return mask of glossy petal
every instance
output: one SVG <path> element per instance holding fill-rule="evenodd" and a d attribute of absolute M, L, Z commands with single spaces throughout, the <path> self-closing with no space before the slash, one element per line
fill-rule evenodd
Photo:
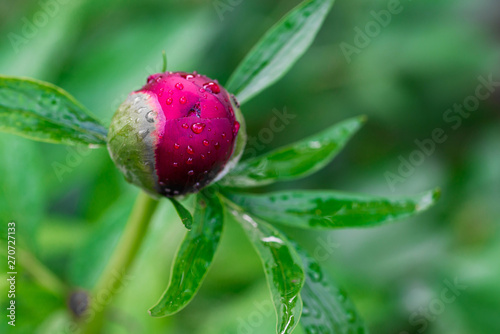
<path fill-rule="evenodd" d="M 335 0 L 309 0 L 303 2 L 289 13 L 268 31 L 265 35 L 249 53 L 232 75 L 226 87 L 230 92 L 235 93 L 242 104 L 281 78 L 309 48 L 323 23 Z"/>
<path fill-rule="evenodd" d="M 194 215 L 193 227 L 191 231 L 188 231 L 177 253 L 172 269 L 169 286 L 157 304 L 149 311 L 152 316 L 159 317 L 171 315 L 176 313 L 183 309 L 193 298 L 199 289 L 205 277 L 212 262 L 218 246 L 223 226 L 223 207 L 217 195 L 202 192 L 197 195 L 197 202 Z"/>
<path fill-rule="evenodd" d="M 304 283 L 304 274 L 299 256 L 284 235 L 270 225 L 262 221 L 248 215 L 235 206 L 231 208 L 231 212 L 241 224 L 260 257 L 263 263 L 267 280 L 276 310 L 277 314 L 277 334 L 284 334 L 292 333 L 293 329 L 298 325 L 302 309 L 302 303 L 300 297 L 300 291 Z"/>
<path fill-rule="evenodd" d="M 353 303 L 348 298 L 345 292 L 338 287 L 321 267 L 318 262 L 303 250 L 296 246 L 306 271 L 306 279 L 305 284 L 301 292 L 303 303 L 303 310 L 301 320 L 301 325 L 304 329 L 306 333 L 329 334 L 351 334 L 349 333 L 363 334 L 368 332 Z"/>
<path fill-rule="evenodd" d="M 440 195 L 440 190 L 434 190 L 417 195 L 406 197 L 399 197 L 391 198 L 349 194 L 331 191 L 288 191 L 272 193 L 261 195 L 226 194 L 231 200 L 242 207 L 250 213 L 262 219 L 300 228 L 317 229 L 345 228 L 350 227 L 367 227 L 376 226 L 391 221 L 407 217 L 426 210 L 436 202 Z"/>
<path fill-rule="evenodd" d="M 222 185 L 230 187 L 253 187 L 267 185 L 275 182 L 295 179 L 304 177 L 313 173 L 319 170 L 329 163 L 335 157 L 362 125 L 365 119 L 364 117 L 357 117 L 341 122 L 318 134 L 271 152 L 262 156 L 242 162 L 220 182 Z"/>
<path fill-rule="evenodd" d="M 91 146 L 105 145 L 107 131 L 84 107 L 65 91 L 51 84 L 31 79 L 0 76 L 0 131 L 12 133 L 35 140 L 54 143 L 69 144 L 83 144 Z"/>

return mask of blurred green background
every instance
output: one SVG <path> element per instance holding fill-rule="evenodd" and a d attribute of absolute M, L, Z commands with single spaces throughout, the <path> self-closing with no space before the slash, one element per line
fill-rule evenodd
<path fill-rule="evenodd" d="M 495 91 L 467 116 L 446 120 L 447 110 L 474 97 L 481 78 L 500 81 L 500 7 L 497 0 L 455 0 L 401 1 L 402 12 L 396 15 L 351 56 L 346 58 L 340 45 L 354 45 L 358 33 L 376 22 L 371 12 L 386 10 L 390 0 L 338 0 L 313 46 L 286 77 L 243 107 L 250 135 L 256 139 L 248 147 L 262 153 L 314 133 L 338 121 L 360 114 L 368 115 L 368 123 L 333 163 L 322 171 L 303 180 L 276 185 L 263 190 L 302 188 L 329 189 L 385 195 L 413 194 L 440 186 L 444 194 L 436 207 L 416 218 L 374 229 L 321 232 L 287 231 L 321 259 L 324 265 L 351 296 L 372 333 L 450 333 L 457 334 L 500 333 L 500 91 Z M 148 75 L 161 70 L 161 50 L 166 49 L 170 70 L 197 71 L 224 82 L 261 35 L 299 1 L 233 0 L 162 0 L 15 1 L 0 0 L 0 74 L 26 76 L 49 81 L 69 91 L 106 124 L 127 94 L 142 85 Z M 34 142 L 0 133 L 0 222 L 17 221 L 18 246 L 27 249 L 71 287 L 91 288 L 117 242 L 137 191 L 125 182 L 103 149 L 92 151 Z M 122 291 L 112 303 L 105 333 L 170 333 L 221 334 L 274 333 L 275 319 L 259 259 L 237 225 L 229 221 L 213 268 L 196 299 L 178 315 L 163 319 L 151 319 L 145 311 L 156 302 L 167 284 L 171 261 L 185 230 L 168 202 L 163 200 L 140 256 Z M 13 330 L 2 315 L 0 333 L 70 333 L 71 316 L 64 298 L 55 296 L 30 274 L 31 262 L 18 257 L 17 322 Z M 419 149 L 414 140 L 424 141 L 439 127 L 447 137 L 409 173 L 394 183 L 387 182 L 387 172 L 397 174 L 401 164 Z M 276 117 L 272 110 L 285 111 L 294 116 L 284 130 L 263 141 L 258 135 Z M 0 309 L 7 308 L 7 285 L 3 269 L 0 275 Z M 7 263 L 3 250 L 0 261 Z"/>

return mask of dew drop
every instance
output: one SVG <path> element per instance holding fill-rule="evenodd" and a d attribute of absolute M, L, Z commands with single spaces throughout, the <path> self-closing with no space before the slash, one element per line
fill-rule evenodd
<path fill-rule="evenodd" d="M 164 92 L 164 88 L 160 88 L 159 91 L 158 96 L 161 97 L 162 96 Z"/>
<path fill-rule="evenodd" d="M 141 114 L 141 113 L 146 111 L 148 109 L 144 107 L 139 107 L 141 108 L 136 109 L 136 113 Z"/>
<path fill-rule="evenodd" d="M 179 101 L 181 104 L 185 104 L 187 102 L 187 98 L 185 96 L 181 96 L 183 97 L 180 97 Z"/>
<path fill-rule="evenodd" d="M 347 320 L 351 323 L 355 322 L 356 321 L 356 317 L 354 313 L 352 311 L 348 311 L 346 314 Z"/>
<path fill-rule="evenodd" d="M 240 123 L 237 121 L 235 121 L 234 128 L 233 130 L 235 134 L 237 134 L 240 128 Z"/>
<path fill-rule="evenodd" d="M 193 163 L 193 159 L 191 157 L 186 160 L 186 164 L 192 164 Z"/>
<path fill-rule="evenodd" d="M 206 125 L 203 123 L 196 123 L 192 124 L 191 128 L 194 133 L 199 134 L 203 131 Z"/>
<path fill-rule="evenodd" d="M 150 130 L 148 129 L 146 130 L 140 130 L 138 133 L 138 134 L 140 137 L 140 139 L 143 139 L 149 134 Z"/>
<path fill-rule="evenodd" d="M 209 145 L 209 141 L 205 139 L 204 141 L 203 139 L 203 144 L 204 146 L 208 146 Z"/>
<path fill-rule="evenodd" d="M 184 87 L 182 83 L 177 83 L 175 86 L 175 88 L 179 89 L 177 90 L 182 90 Z"/>
<path fill-rule="evenodd" d="M 189 127 L 189 125 L 187 123 L 183 123 L 182 126 L 184 129 L 188 129 Z"/>
<path fill-rule="evenodd" d="M 176 162 L 175 161 L 172 165 L 174 166 L 172 167 L 178 167 L 178 163 Z"/>
<path fill-rule="evenodd" d="M 145 117 L 147 121 L 147 122 L 152 123 L 156 122 L 155 121 L 155 119 L 156 113 L 153 111 L 149 111 L 146 115 Z"/>
<path fill-rule="evenodd" d="M 188 145 L 186 150 L 188 154 L 194 154 L 194 149 L 192 147 Z"/>
<path fill-rule="evenodd" d="M 188 175 L 192 176 L 193 174 L 194 176 L 194 170 L 190 170 L 189 172 L 188 170 Z"/>
<path fill-rule="evenodd" d="M 226 136 L 226 134 L 224 133 L 222 133 L 222 138 L 225 138 Z"/>
<path fill-rule="evenodd" d="M 169 90 L 168 92 L 170 96 L 171 95 L 173 94 L 173 90 Z"/>
<path fill-rule="evenodd" d="M 205 89 L 204 88 L 200 88 L 199 92 L 200 91 L 202 93 L 206 92 L 205 91 Z"/>
<path fill-rule="evenodd" d="M 305 317 L 306 317 L 310 315 L 310 310 L 305 304 L 303 305 L 302 316 Z"/>
<path fill-rule="evenodd" d="M 177 143 L 174 143 L 174 147 L 175 149 L 179 149 L 180 147 L 181 146 Z"/>
<path fill-rule="evenodd" d="M 205 159 L 205 155 L 203 154 L 201 154 L 201 159 Z"/>
<path fill-rule="evenodd" d="M 166 104 L 169 105 L 171 105 L 173 101 L 173 99 L 171 98 L 167 98 L 166 100 Z"/>
<path fill-rule="evenodd" d="M 214 146 L 216 149 L 220 149 L 220 143 L 218 142 L 217 141 L 214 145 Z"/>
<path fill-rule="evenodd" d="M 205 84 L 204 85 L 203 87 L 207 90 L 211 91 L 212 93 L 216 94 L 220 93 L 220 89 L 219 85 L 214 82 L 209 82 Z"/>

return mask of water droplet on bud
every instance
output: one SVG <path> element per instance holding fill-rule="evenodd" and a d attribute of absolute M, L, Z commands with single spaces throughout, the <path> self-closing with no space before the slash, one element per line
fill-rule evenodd
<path fill-rule="evenodd" d="M 146 115 L 145 117 L 147 121 L 147 122 L 152 123 L 156 122 L 155 121 L 156 113 L 153 111 L 149 111 Z"/>
<path fill-rule="evenodd" d="M 194 133 L 199 134 L 203 131 L 206 125 L 203 123 L 196 123 L 192 124 L 191 128 Z"/>
<path fill-rule="evenodd" d="M 209 145 L 209 141 L 207 140 L 203 140 L 203 144 L 204 146 L 208 146 Z"/>
<path fill-rule="evenodd" d="M 142 141 L 149 133 L 151 131 L 148 129 L 146 130 L 140 130 L 138 133 L 139 136 Z"/>
<path fill-rule="evenodd" d="M 179 101 L 181 104 L 185 104 L 187 102 L 187 98 L 185 96 L 181 96 L 183 97 L 180 97 Z"/>
<path fill-rule="evenodd" d="M 182 126 L 184 129 L 188 129 L 189 127 L 189 125 L 187 123 L 183 123 Z"/>
<path fill-rule="evenodd" d="M 188 175 L 192 176 L 193 174 L 194 176 L 194 170 L 190 170 L 189 172 L 188 170 Z"/>
<path fill-rule="evenodd" d="M 186 150 L 188 154 L 194 154 L 194 149 L 192 147 L 188 145 Z"/>
<path fill-rule="evenodd" d="M 177 83 L 175 86 L 175 88 L 179 89 L 177 90 L 182 90 L 184 87 L 182 83 Z"/>
<path fill-rule="evenodd" d="M 174 147 L 175 149 L 179 149 L 180 147 L 180 145 L 176 143 L 175 142 Z"/>
<path fill-rule="evenodd" d="M 191 157 L 187 159 L 186 164 L 192 164 L 193 163 L 193 159 Z"/>
<path fill-rule="evenodd" d="M 171 105 L 173 101 L 173 99 L 171 98 L 167 98 L 166 100 L 166 104 L 169 105 Z"/>
<path fill-rule="evenodd" d="M 207 90 L 211 91 L 212 93 L 216 94 L 220 93 L 220 89 L 219 85 L 214 82 L 209 82 L 205 84 L 204 85 L 203 87 Z"/>

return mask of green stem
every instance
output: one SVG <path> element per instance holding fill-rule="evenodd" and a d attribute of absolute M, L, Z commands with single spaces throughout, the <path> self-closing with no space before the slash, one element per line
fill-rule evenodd
<path fill-rule="evenodd" d="M 22 269 L 28 273 L 38 284 L 54 294 L 54 295 L 64 299 L 70 289 L 63 281 L 41 262 L 29 250 L 18 247 L 17 251 L 19 263 L 22 264 Z M 7 244 L 3 241 L 0 240 L 0 248 L 5 249 L 7 248 Z"/>
<path fill-rule="evenodd" d="M 26 271 L 42 286 L 56 295 L 62 298 L 65 298 L 69 290 L 65 283 L 64 283 L 49 269 L 42 264 L 33 254 L 28 251 L 23 249 L 19 249 L 19 259 Z"/>
<path fill-rule="evenodd" d="M 97 334 L 101 332 L 104 321 L 104 315 L 107 308 L 117 291 L 121 288 L 123 277 L 128 271 L 133 262 L 136 257 L 148 228 L 149 224 L 159 202 L 142 191 L 138 196 L 122 236 L 107 266 L 101 276 L 92 293 L 89 308 L 89 314 L 93 313 L 94 317 L 83 317 L 82 324 L 84 334 Z"/>

